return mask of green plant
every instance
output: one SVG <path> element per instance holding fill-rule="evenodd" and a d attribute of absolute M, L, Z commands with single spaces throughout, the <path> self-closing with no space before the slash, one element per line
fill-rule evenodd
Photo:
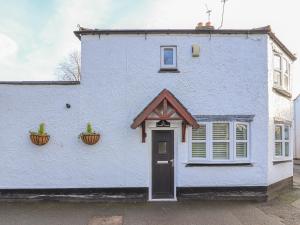
<path fill-rule="evenodd" d="M 37 132 L 34 132 L 30 131 L 30 134 L 39 135 L 43 136 L 44 134 L 46 137 L 47 133 L 45 131 L 45 123 L 40 123 L 39 126 L 39 128 Z"/>
<path fill-rule="evenodd" d="M 91 123 L 87 123 L 86 132 L 88 134 L 92 134 L 93 133 L 93 129 Z"/>
<path fill-rule="evenodd" d="M 39 125 L 38 134 L 40 135 L 44 135 L 45 133 L 45 125 L 46 124 L 42 123 Z"/>
<path fill-rule="evenodd" d="M 99 134 L 95 132 L 92 127 L 92 124 L 89 122 L 88 124 L 87 122 L 86 131 L 79 134 L 78 138 L 80 138 L 85 135 L 92 135 Z"/>

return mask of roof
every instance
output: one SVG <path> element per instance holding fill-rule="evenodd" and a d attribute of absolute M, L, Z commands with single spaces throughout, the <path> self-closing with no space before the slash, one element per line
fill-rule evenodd
<path fill-rule="evenodd" d="M 136 128 L 141 125 L 154 110 L 165 100 L 168 102 L 181 117 L 182 119 L 186 121 L 187 124 L 192 126 L 194 128 L 200 127 L 199 126 L 196 120 L 188 111 L 183 105 L 169 90 L 165 89 L 164 89 L 139 113 L 133 121 L 131 128 L 135 129 Z"/>
<path fill-rule="evenodd" d="M 256 34 L 265 34 L 269 35 L 272 40 L 285 52 L 290 59 L 294 61 L 298 58 L 282 43 L 272 31 L 270 26 L 263 27 L 251 29 L 125 29 L 121 30 L 99 29 L 92 29 L 80 27 L 78 31 L 73 32 L 80 41 L 83 35 L 119 35 L 126 34 L 130 35 L 161 34 L 210 34 L 208 35 L 217 34 L 243 34 L 247 35 Z"/>

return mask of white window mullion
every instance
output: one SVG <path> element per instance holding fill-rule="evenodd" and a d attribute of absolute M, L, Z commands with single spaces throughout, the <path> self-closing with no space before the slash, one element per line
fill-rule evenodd
<path fill-rule="evenodd" d="M 231 122 L 230 124 L 229 122 L 229 150 L 230 154 L 229 159 L 231 160 L 235 160 L 235 134 L 234 130 L 235 132 L 235 123 Z"/>
<path fill-rule="evenodd" d="M 236 137 L 236 122 L 234 122 L 233 125 L 233 130 L 232 128 L 233 132 L 233 158 L 235 161 L 237 157 L 236 156 L 236 142 L 237 144 Z"/>
<path fill-rule="evenodd" d="M 207 139 L 208 147 L 207 145 L 208 156 L 207 158 L 210 162 L 212 159 L 212 153 L 211 155 L 212 149 L 212 142 L 211 144 L 212 138 L 211 139 L 212 135 L 212 131 L 211 127 L 212 123 L 207 123 Z"/>
<path fill-rule="evenodd" d="M 235 122 L 234 125 L 234 154 L 235 160 L 248 160 L 250 159 L 249 154 L 249 148 L 250 150 L 249 143 L 249 134 L 250 130 L 249 127 L 249 123 L 243 122 Z M 244 127 L 244 131 L 246 132 L 246 136 L 243 140 L 243 136 L 241 137 L 237 137 L 238 127 Z M 247 155 L 244 157 L 238 156 L 238 153 L 242 153 L 237 151 L 237 146 L 242 144 L 245 143 L 241 146 L 244 147 L 244 155 Z"/>

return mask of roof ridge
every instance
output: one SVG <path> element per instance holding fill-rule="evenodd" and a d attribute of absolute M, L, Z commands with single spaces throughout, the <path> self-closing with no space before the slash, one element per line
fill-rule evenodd
<path fill-rule="evenodd" d="M 83 35 L 106 35 L 113 34 L 118 35 L 127 34 L 136 34 L 138 35 L 153 34 L 206 34 L 210 35 L 215 34 L 243 34 L 247 35 L 254 34 L 267 34 L 287 55 L 291 60 L 295 61 L 297 58 L 294 53 L 291 52 L 279 39 L 272 30 L 270 25 L 267 26 L 249 29 L 94 29 L 86 28 L 78 26 L 79 30 L 73 32 L 79 40 L 80 40 Z"/>

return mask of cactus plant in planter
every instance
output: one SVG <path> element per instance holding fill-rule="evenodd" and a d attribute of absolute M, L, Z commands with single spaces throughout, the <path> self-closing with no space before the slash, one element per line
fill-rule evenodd
<path fill-rule="evenodd" d="M 47 144 L 50 138 L 50 134 L 49 136 L 45 131 L 45 124 L 43 123 L 42 122 L 39 126 L 38 132 L 34 132 L 30 131 L 30 139 L 32 143 L 39 146 Z"/>
<path fill-rule="evenodd" d="M 88 123 L 86 128 L 86 132 L 81 133 L 79 136 L 84 143 L 89 145 L 93 145 L 97 143 L 100 139 L 100 134 L 93 131 L 93 129 L 91 123 Z"/>

